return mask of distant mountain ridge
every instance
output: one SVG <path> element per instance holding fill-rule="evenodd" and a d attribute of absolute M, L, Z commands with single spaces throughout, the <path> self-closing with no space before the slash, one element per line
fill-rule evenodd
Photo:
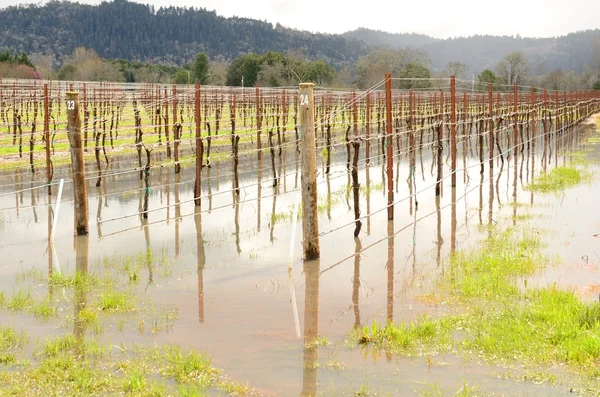
<path fill-rule="evenodd" d="M 358 29 L 344 33 L 343 36 L 347 38 L 359 40 L 370 46 L 384 46 L 394 48 L 403 48 L 407 47 L 414 48 L 418 48 L 422 46 L 439 42 L 444 40 L 431 37 L 423 34 L 407 33 L 401 33 L 397 34 L 364 28 L 358 28 Z"/>
<path fill-rule="evenodd" d="M 299 31 L 261 21 L 243 18 L 224 18 L 208 10 L 175 7 L 161 8 L 155 11 L 153 7 L 123 0 L 115 0 L 95 6 L 77 3 L 52 1 L 44 5 L 13 6 L 0 10 L 0 48 L 31 53 L 52 53 L 60 57 L 70 54 L 74 48 L 81 46 L 92 48 L 103 58 L 120 58 L 144 61 L 157 61 L 175 64 L 190 62 L 198 52 L 206 52 L 212 59 L 229 60 L 248 52 L 262 53 L 270 50 L 284 52 L 299 50 L 308 57 L 321 59 L 335 66 L 349 63 L 368 51 L 368 46 L 361 41 L 348 39 L 339 35 L 317 34 Z"/>
<path fill-rule="evenodd" d="M 467 65 L 472 73 L 477 73 L 486 68 L 492 68 L 507 52 L 523 50 L 534 73 L 543 73 L 559 67 L 579 73 L 585 64 L 593 64 L 592 43 L 600 38 L 600 30 L 589 30 L 554 38 L 528 38 L 501 36 L 475 36 L 463 38 L 439 39 L 420 34 L 395 34 L 362 28 L 339 35 L 310 33 L 247 18 L 226 18 L 204 9 L 169 7 L 156 10 L 152 6 L 121 0 L 115 0 L 97 5 L 89 5 L 64 1 L 51 1 L 44 5 L 12 6 L 0 10 L 0 50 L 45 54 L 50 53 L 61 59 L 80 46 L 94 49 L 102 57 L 166 63 L 179 65 L 192 61 L 197 53 L 204 51 L 214 60 L 229 61 L 247 52 L 263 53 L 267 51 L 300 52 L 312 60 L 321 59 L 338 68 L 351 64 L 377 46 L 396 48 L 408 47 L 428 53 L 434 73 L 443 69 L 448 62 L 457 61 Z"/>
<path fill-rule="evenodd" d="M 472 73 L 478 73 L 484 69 L 493 67 L 505 54 L 519 50 L 523 50 L 533 72 L 544 73 L 556 68 L 560 68 L 580 73 L 584 64 L 593 65 L 593 55 L 592 46 L 595 40 L 600 40 L 600 29 L 583 31 L 552 38 L 522 38 L 522 37 L 478 35 L 467 37 L 439 39 L 417 34 L 395 34 L 361 28 L 347 33 L 343 36 L 363 41 L 370 46 L 387 46 L 391 48 L 397 48 L 410 47 L 427 53 L 431 60 L 432 69 L 442 70 L 449 61 L 457 61 L 467 65 Z"/>

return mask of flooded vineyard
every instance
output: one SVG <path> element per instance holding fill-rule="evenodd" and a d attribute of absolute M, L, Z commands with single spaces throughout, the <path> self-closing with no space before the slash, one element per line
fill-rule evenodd
<path fill-rule="evenodd" d="M 472 318 L 510 306 L 515 311 L 541 288 L 569 291 L 594 312 L 599 290 L 598 223 L 594 216 L 598 189 L 599 97 L 588 93 L 551 93 L 511 86 L 508 92 L 469 92 L 467 83 L 445 81 L 429 92 L 379 88 L 368 92 L 314 91 L 319 260 L 303 260 L 302 205 L 303 131 L 297 108 L 303 104 L 297 90 L 75 84 L 71 86 L 47 85 L 48 133 L 44 138 L 44 87 L 30 82 L 2 82 L 0 127 L 0 382 L 6 385 L 2 393 L 23 395 L 42 390 L 58 394 L 231 395 L 492 395 L 553 395 L 598 393 L 597 373 L 575 371 L 572 364 L 594 367 L 600 356 L 570 356 L 562 361 L 528 356 L 524 347 L 494 353 L 481 337 L 495 332 L 466 325 Z M 89 223 L 88 235 L 78 237 L 64 95 L 68 89 L 79 92 Z M 473 274 L 466 260 L 492 240 L 502 256 L 531 257 L 532 270 L 498 275 L 484 268 Z M 60 203 L 57 198 L 60 179 L 65 180 Z M 449 338 L 436 339 L 449 330 Z"/>

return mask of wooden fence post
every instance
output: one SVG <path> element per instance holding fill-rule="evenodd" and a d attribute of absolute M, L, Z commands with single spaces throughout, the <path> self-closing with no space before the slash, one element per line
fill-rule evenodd
<path fill-rule="evenodd" d="M 494 114 L 493 107 L 493 87 L 491 82 L 488 85 L 489 115 L 489 166 L 491 170 L 494 165 L 494 123 L 493 118 Z"/>
<path fill-rule="evenodd" d="M 44 84 L 44 133 L 46 145 L 45 151 L 46 153 L 46 172 L 48 187 L 48 195 L 51 195 L 51 183 L 52 177 L 50 155 L 50 136 L 49 129 L 50 131 L 49 122 L 49 103 L 48 84 Z"/>
<path fill-rule="evenodd" d="M 513 109 L 513 146 L 514 150 L 512 153 L 514 160 L 515 168 L 517 167 L 518 159 L 517 152 L 518 154 L 518 140 L 519 142 L 518 133 L 518 125 L 519 121 L 518 112 L 518 88 L 516 82 L 513 86 L 513 97 L 512 101 Z"/>
<path fill-rule="evenodd" d="M 195 88 L 195 125 L 196 129 L 195 133 L 196 163 L 196 170 L 195 187 L 194 198 L 195 206 L 200 206 L 201 202 L 200 195 L 201 197 L 201 179 L 202 157 L 201 127 L 200 112 L 200 85 L 196 83 Z"/>
<path fill-rule="evenodd" d="M 314 103 L 314 96 L 313 94 L 314 84 L 310 83 L 301 83 L 299 93 L 299 106 L 300 136 L 302 151 L 302 172 L 301 177 L 303 212 L 303 240 L 304 252 L 306 260 L 314 260 L 320 257 L 319 231 L 318 224 L 317 189 L 316 147 Z"/>
<path fill-rule="evenodd" d="M 365 130 L 366 135 L 365 156 L 366 164 L 370 164 L 370 133 L 371 111 L 371 92 L 367 92 L 366 99 Z"/>
<path fill-rule="evenodd" d="M 394 212 L 393 203 L 394 199 L 393 178 L 393 159 L 392 136 L 392 97 L 391 78 L 391 74 L 386 74 L 385 77 L 386 105 L 386 125 L 387 147 L 387 179 L 388 201 L 388 209 L 387 207 L 388 220 L 394 220 Z"/>
<path fill-rule="evenodd" d="M 537 119 L 536 103 L 535 88 L 532 84 L 531 89 L 531 96 L 530 103 L 531 101 L 530 112 L 531 126 L 532 136 L 532 140 L 534 140 L 536 135 L 536 117 Z"/>
<path fill-rule="evenodd" d="M 456 188 L 456 156 L 457 152 L 456 141 L 456 96 L 455 77 L 453 74 L 451 77 L 451 164 L 452 171 L 451 180 L 451 186 Z"/>
<path fill-rule="evenodd" d="M 67 92 L 67 103 L 66 101 L 68 123 L 67 128 L 68 138 L 70 143 L 71 165 L 73 177 L 73 182 L 75 209 L 75 218 L 76 234 L 80 236 L 88 234 L 88 208 L 85 175 L 83 152 L 82 148 L 81 121 L 79 112 L 78 93 L 74 92 Z"/>
<path fill-rule="evenodd" d="M 258 161 L 262 159 L 262 145 L 261 141 L 262 125 L 262 119 L 260 99 L 260 90 L 258 86 L 255 89 L 256 95 L 255 99 L 256 113 L 257 138 L 257 140 Z"/>

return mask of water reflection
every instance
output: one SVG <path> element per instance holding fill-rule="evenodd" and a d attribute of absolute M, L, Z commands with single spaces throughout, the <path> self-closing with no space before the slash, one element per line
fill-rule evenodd
<path fill-rule="evenodd" d="M 237 253 L 239 256 L 242 252 L 240 244 L 240 228 L 239 219 L 240 205 L 239 192 L 234 191 L 233 194 L 234 217 L 235 233 L 235 241 Z"/>
<path fill-rule="evenodd" d="M 370 166 L 368 163 L 365 170 L 366 178 L 366 198 L 367 220 L 367 234 L 370 235 L 371 233 L 371 216 L 368 216 L 371 214 L 371 210 L 370 187 L 371 187 L 370 180 Z M 331 219 L 330 217 L 329 215 L 329 219 Z"/>
<path fill-rule="evenodd" d="M 196 231 L 197 251 L 197 273 L 198 285 L 197 289 L 198 299 L 198 316 L 200 324 L 204 323 L 204 269 L 206 261 L 205 247 L 202 226 L 202 215 L 200 207 L 198 205 L 195 209 L 194 219 Z"/>
<path fill-rule="evenodd" d="M 142 227 L 144 231 L 145 245 L 146 250 L 145 251 L 145 263 L 148 270 L 148 279 L 147 288 L 153 284 L 153 269 L 152 252 L 150 236 L 150 228 L 148 224 L 148 220 L 143 218 L 142 223 Z"/>
<path fill-rule="evenodd" d="M 34 219 L 34 223 L 38 224 L 38 216 L 36 206 L 37 206 L 36 195 L 37 194 L 39 194 L 40 189 L 34 189 L 35 184 L 35 175 L 32 175 L 30 185 L 31 203 Z"/>
<path fill-rule="evenodd" d="M 513 182 L 513 226 L 516 226 L 517 212 L 517 180 L 518 182 L 517 174 L 518 160 L 518 156 L 515 152 L 514 161 Z"/>
<path fill-rule="evenodd" d="M 435 200 L 437 220 L 437 225 L 436 229 L 437 233 L 436 252 L 436 262 L 439 267 L 442 263 L 441 253 L 441 249 L 443 242 L 441 227 L 442 223 L 441 214 L 441 205 L 440 201 L 441 199 L 439 195 L 436 195 Z"/>
<path fill-rule="evenodd" d="M 47 208 L 47 230 L 48 240 L 47 244 L 48 266 L 48 280 L 52 280 L 53 269 L 54 247 L 51 234 L 52 234 L 52 228 L 53 224 L 54 212 L 52 206 L 52 196 L 48 197 L 49 202 Z M 50 299 L 53 294 L 53 283 L 48 283 L 48 295 Z"/>
<path fill-rule="evenodd" d="M 352 304 L 355 316 L 355 320 L 354 327 L 358 329 L 361 328 L 360 313 L 359 300 L 361 283 L 360 280 L 360 253 L 362 249 L 362 245 L 359 238 L 355 238 L 355 251 L 354 264 L 353 285 Z"/>
<path fill-rule="evenodd" d="M 75 285 L 74 298 L 74 328 L 73 332 L 77 342 L 75 346 L 75 356 L 79 359 L 85 359 L 85 353 L 84 344 L 86 327 L 86 323 L 81 314 L 82 310 L 86 307 L 87 301 L 87 288 L 86 283 L 80 283 Z M 87 276 L 88 272 L 89 258 L 89 236 L 79 236 L 75 238 L 76 262 L 76 273 L 81 276 Z"/>
<path fill-rule="evenodd" d="M 174 219 L 175 227 L 175 255 L 176 259 L 180 259 L 180 224 L 182 220 L 181 217 L 181 208 L 180 191 L 181 173 L 177 173 L 175 176 L 175 192 L 174 196 L 175 202 L 175 221 Z"/>
<path fill-rule="evenodd" d="M 205 323 L 204 286 L 212 291 L 215 280 L 227 279 L 233 287 L 222 291 L 225 296 L 224 305 L 232 305 L 232 296 L 237 298 L 248 285 L 254 286 L 263 281 L 266 272 L 269 278 L 276 274 L 269 269 L 269 262 L 274 262 L 281 253 L 281 246 L 287 247 L 285 236 L 289 229 L 289 221 L 287 217 L 278 216 L 282 210 L 289 208 L 292 195 L 268 188 L 266 194 L 263 187 L 259 184 L 251 191 L 254 181 L 265 178 L 271 184 L 271 169 L 262 170 L 261 161 L 257 161 L 258 170 L 248 175 L 240 172 L 240 184 L 249 192 L 242 201 L 249 201 L 256 197 L 258 204 L 258 210 L 255 214 L 252 209 L 244 208 L 237 195 L 224 194 L 215 196 L 217 200 L 215 206 L 221 208 L 210 215 L 201 212 L 200 208 L 181 204 L 181 200 L 188 202 L 190 189 L 188 184 L 180 182 L 181 175 L 175 175 L 176 183 L 171 187 L 172 177 L 168 171 L 165 179 L 157 172 L 153 177 L 152 185 L 165 190 L 166 206 L 175 204 L 175 245 L 176 255 L 181 257 L 181 261 L 173 261 L 173 230 L 170 225 L 165 232 L 163 221 L 172 222 L 173 216 L 168 207 L 166 214 L 160 209 L 160 216 L 153 212 L 151 217 L 159 226 L 142 221 L 142 227 L 147 250 L 150 250 L 150 233 L 155 240 L 154 244 L 161 244 L 162 239 L 167 240 L 168 259 L 176 264 L 173 268 L 179 273 L 164 283 L 160 283 L 169 294 L 158 294 L 155 288 L 148 288 L 148 294 L 156 294 L 162 298 L 166 295 L 175 306 L 183 300 L 181 291 L 189 291 L 190 264 L 195 265 L 197 274 L 197 293 L 198 305 L 182 305 L 180 317 L 198 318 L 199 323 L 203 323 L 203 333 L 223 333 L 223 316 L 227 315 L 229 320 L 233 317 L 236 326 L 249 324 L 253 321 L 248 314 L 232 315 L 231 310 L 211 312 L 210 321 Z M 393 239 L 394 225 L 389 221 L 384 227 L 383 217 L 375 214 L 367 217 L 367 231 L 370 236 L 364 236 L 364 240 L 354 239 L 355 248 L 353 257 L 335 269 L 341 279 L 351 277 L 352 286 L 346 284 L 346 292 L 335 295 L 339 290 L 335 284 L 332 289 L 323 279 L 324 302 L 320 307 L 322 318 L 333 318 L 343 311 L 345 317 L 341 316 L 335 325 L 327 325 L 327 337 L 337 338 L 342 332 L 347 333 L 350 328 L 368 325 L 375 319 L 379 323 L 401 319 L 399 315 L 405 308 L 394 304 L 395 289 L 395 274 L 403 270 L 404 259 L 412 257 L 412 267 L 413 275 L 432 274 L 432 279 L 438 275 L 442 269 L 435 269 L 435 256 L 438 263 L 442 264 L 448 251 L 453 253 L 459 250 L 463 239 L 458 232 L 457 221 L 458 214 L 456 189 L 452 189 L 451 203 L 443 202 L 441 195 L 434 199 L 433 188 L 429 188 L 421 197 L 421 219 L 416 223 L 418 209 L 416 179 L 422 180 L 416 174 L 416 160 L 402 158 L 401 169 L 403 173 L 408 169 L 408 180 L 399 187 L 398 199 L 414 195 L 414 203 L 410 198 L 408 211 L 411 216 L 397 219 L 396 232 L 405 226 L 412 227 L 412 245 L 410 241 L 409 230 L 397 239 Z M 466 185 L 479 183 L 479 187 L 471 186 L 479 191 L 479 199 L 478 208 L 480 225 L 490 225 L 510 214 L 516 219 L 520 193 L 522 200 L 529 200 L 525 196 L 531 194 L 531 202 L 533 202 L 533 192 L 519 192 L 518 180 L 522 178 L 523 170 L 525 170 L 525 182 L 535 178 L 541 150 L 536 154 L 536 145 L 541 146 L 542 142 L 540 137 L 531 141 L 531 150 L 528 145 L 527 156 L 523 150 L 521 157 L 520 172 L 517 156 L 511 156 L 513 168 L 507 161 L 505 173 L 504 165 L 498 161 L 497 174 L 482 172 L 477 176 L 480 168 L 476 158 L 468 159 L 469 172 Z M 332 192 L 344 191 L 348 184 L 347 178 L 353 174 L 340 175 L 334 172 L 330 178 L 323 174 L 319 182 L 319 192 L 326 197 L 326 201 L 321 201 L 321 205 L 327 208 L 326 214 L 321 214 L 321 221 L 326 225 L 324 232 L 341 224 L 352 223 L 356 218 L 352 212 L 346 213 L 343 197 L 335 194 L 332 200 Z M 134 213 L 141 195 L 129 195 L 121 194 L 114 199 L 117 204 L 108 209 L 108 194 L 119 194 L 124 184 L 132 190 L 140 186 L 138 180 L 117 179 L 111 183 L 103 183 L 100 189 L 96 189 L 97 209 L 96 217 L 109 219 L 120 214 Z M 143 244 L 141 231 L 122 235 L 123 239 L 110 238 L 110 233 L 121 228 L 121 220 L 117 223 L 97 224 L 99 237 L 106 236 L 99 244 L 106 253 L 105 248 L 123 248 L 118 240 L 127 241 L 131 246 L 127 253 L 140 254 Z M 317 306 L 310 300 L 318 301 L 317 286 L 309 282 L 310 274 L 306 273 L 307 285 L 305 305 L 305 342 L 314 341 L 318 334 Z M 364 173 L 367 188 L 362 199 L 366 200 L 367 215 L 374 211 L 380 210 L 387 205 L 385 193 L 370 195 L 370 187 L 377 189 L 380 182 L 385 180 L 385 166 L 383 162 L 381 180 L 376 168 L 372 174 L 369 167 L 358 171 Z M 303 347 L 304 379 L 302 391 L 304 395 L 315 394 L 317 390 L 317 345 L 308 343 Z M 220 193 L 214 187 L 220 180 L 224 191 L 230 193 L 230 178 L 219 178 L 220 163 L 214 163 L 213 169 L 207 169 L 203 195 L 208 201 L 208 206 L 203 208 L 207 213 L 212 210 L 212 194 Z M 437 160 L 435 156 L 436 147 L 431 150 L 425 148 L 425 154 L 419 157 L 423 182 L 419 182 L 421 188 L 435 184 L 437 180 L 436 171 Z M 334 263 L 351 253 L 343 243 L 344 239 L 340 239 L 341 245 L 334 239 L 326 240 L 328 260 Z M 244 239 L 244 245 L 252 246 L 259 254 L 259 258 L 265 259 L 264 264 L 261 259 L 252 261 L 253 268 L 248 271 L 248 257 L 239 255 L 241 251 L 241 239 Z M 377 247 L 361 256 L 360 251 L 376 240 L 385 239 L 387 234 L 387 258 L 384 260 L 381 250 L 375 254 Z M 156 283 L 159 284 L 159 277 L 163 278 L 163 272 L 152 268 L 152 262 L 147 259 L 149 284 L 153 282 L 153 277 L 157 278 Z M 237 346 L 223 349 L 223 345 L 215 346 L 203 346 L 217 358 L 220 354 L 219 348 L 223 350 L 225 355 L 239 347 Z M 494 204 L 495 197 L 502 198 L 505 194 L 514 211 L 506 208 L 507 213 L 498 211 L 501 204 Z M 226 227 L 228 233 L 223 237 L 222 219 L 229 220 L 228 225 L 234 218 L 235 233 Z M 52 277 L 53 267 L 53 247 L 48 247 L 48 275 Z M 466 219 L 469 212 L 469 218 L 474 214 L 468 206 L 467 198 L 465 198 L 465 224 L 468 228 L 469 222 L 477 223 L 476 219 Z M 473 136 L 473 149 L 476 157 L 488 152 L 477 146 L 477 141 L 481 136 Z M 79 303 L 74 308 L 80 312 L 86 303 L 85 294 L 76 296 Z M 241 339 L 239 331 L 234 330 L 227 337 L 227 342 Z M 424 163 L 432 161 L 432 177 L 424 173 Z M 373 284 L 373 299 L 364 296 L 364 289 Z M 267 318 L 264 328 L 276 329 L 279 325 Z M 387 260 L 385 273 L 379 266 L 380 271 L 372 271 L 379 261 L 380 265 L 385 260 Z M 48 227 L 50 231 L 53 216 L 51 207 L 48 207 Z M 183 244 L 182 241 L 189 241 L 190 236 L 196 239 L 196 253 L 192 244 Z M 194 216 L 194 227 L 191 221 L 181 223 L 181 217 Z M 136 230 L 140 225 L 137 218 L 132 218 L 130 222 Z M 449 250 L 445 250 L 443 246 L 444 239 L 451 239 Z M 212 241 L 226 241 L 222 244 L 205 244 L 204 237 L 208 240 Z M 277 310 L 278 306 L 267 304 L 262 310 Z M 209 267 L 205 266 L 207 256 L 217 265 Z M 473 191 L 471 204 L 477 205 L 477 192 Z M 268 301 L 280 303 L 280 297 L 273 295 Z M 350 226 L 338 235 L 349 237 Z M 42 224 L 45 211 L 39 209 L 38 216 Z M 451 222 L 442 230 L 442 222 L 448 222 L 447 216 L 451 216 Z M 7 197 L 12 208 L 14 201 L 12 192 Z M 187 334 L 198 330 L 187 327 L 182 332 Z M 15 221 L 14 212 L 7 216 L 7 221 Z M 20 224 L 28 222 L 34 227 L 34 222 L 27 219 L 21 219 Z M 259 231 L 263 229 L 259 236 L 249 232 L 255 228 Z M 40 199 L 32 195 L 32 204 L 39 203 Z M 423 283 L 423 290 L 431 286 L 426 279 Z M 445 204 L 451 207 L 451 211 L 441 211 Z M 489 195 L 486 197 L 487 180 L 489 174 Z M 567 142 L 575 142 L 576 138 L 570 135 Z M 287 185 L 285 179 L 281 183 L 285 191 Z M 436 211 L 436 216 L 422 216 Z M 231 263 L 231 266 L 219 266 L 220 263 Z M 273 235 L 276 227 L 278 234 L 279 240 Z M 350 300 L 353 314 L 347 307 Z M 167 183 L 163 186 L 159 181 L 166 179 Z M 264 344 L 267 348 L 272 341 L 265 341 Z M 273 245 L 267 244 L 268 234 Z M 417 265 L 416 257 L 418 254 L 421 263 Z M 294 169 L 291 163 L 288 168 L 291 173 Z M 285 169 L 280 169 L 280 174 L 286 175 Z M 417 225 L 421 237 L 417 240 Z M 25 208 L 19 205 L 22 216 Z M 81 240 L 75 239 L 76 248 Z M 563 148 L 560 155 L 567 156 Z M 269 168 L 269 161 L 265 158 L 265 164 Z M 272 206 L 268 206 L 270 198 L 272 196 Z M 26 210 L 28 216 L 33 219 L 33 215 Z M 83 336 L 84 332 L 79 328 L 78 333 Z M 268 231 L 263 221 L 268 221 Z M 371 166 L 379 166 L 375 160 Z M 406 265 L 409 266 L 410 259 L 406 259 Z M 323 371 L 321 382 L 325 383 Z M 240 170 L 246 168 L 242 162 Z M 20 192 L 16 196 L 18 205 Z M 47 293 L 52 294 L 51 285 Z M 488 204 L 487 217 L 484 213 Z M 59 246 L 59 252 L 66 251 Z M 262 357 L 260 352 L 257 356 L 258 360 Z M 333 167 L 339 166 L 334 160 Z M 299 172 L 295 176 L 297 184 Z M 262 250 L 269 253 L 263 256 Z M 311 320 L 311 307 L 314 318 Z M 85 325 L 78 321 L 77 326 Z M 469 149 L 463 147 L 463 153 Z M 293 183 L 290 179 L 290 190 Z M 407 210 L 402 203 L 403 211 Z M 294 157 L 290 153 L 287 158 Z M 174 196 L 170 197 L 174 188 Z M 279 165 L 283 168 L 284 162 Z M 195 254 L 197 258 L 191 259 Z M 196 283 L 195 278 L 191 284 Z M 352 292 L 347 290 L 352 287 Z M 333 240 L 335 244 L 329 244 Z M 235 293 L 229 292 L 235 289 Z M 333 221 L 328 223 L 327 219 Z M 264 209 L 262 204 L 266 204 Z M 494 205 L 496 210 L 494 215 Z M 415 282 L 411 286 L 419 283 Z"/>
<path fill-rule="evenodd" d="M 451 198 L 452 199 L 451 206 L 451 255 L 454 255 L 456 250 L 456 231 L 457 227 L 456 204 L 456 187 L 452 187 Z"/>
<path fill-rule="evenodd" d="M 393 221 L 387 221 L 387 230 L 388 252 L 386 268 L 387 270 L 387 313 L 386 318 L 388 323 L 393 323 L 394 319 L 394 239 L 394 225 Z M 391 353 L 386 352 L 386 357 L 388 361 L 391 361 Z"/>
<path fill-rule="evenodd" d="M 308 261 L 304 262 L 305 284 L 304 332 L 303 378 L 301 396 L 317 396 L 317 390 L 318 345 L 317 341 L 319 325 L 319 294 L 320 272 L 320 260 Z"/>
<path fill-rule="evenodd" d="M 257 167 L 258 167 L 257 184 L 257 231 L 260 232 L 261 230 L 261 210 L 262 188 L 262 156 L 260 156 L 260 150 L 259 155 Z"/>
<path fill-rule="evenodd" d="M 275 224 L 277 219 L 276 214 L 276 205 L 277 197 L 279 193 L 279 191 L 278 187 L 274 187 L 273 192 L 272 199 L 273 197 L 272 203 L 271 220 L 269 224 L 270 224 L 270 242 L 273 243 L 275 242 L 274 232 Z"/>

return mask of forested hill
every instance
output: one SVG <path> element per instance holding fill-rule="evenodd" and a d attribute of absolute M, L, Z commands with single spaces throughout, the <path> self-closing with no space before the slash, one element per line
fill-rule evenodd
<path fill-rule="evenodd" d="M 515 51 L 523 51 L 534 74 L 545 73 L 558 68 L 569 71 L 580 73 L 584 65 L 595 65 L 598 61 L 598 54 L 594 54 L 594 49 L 600 45 L 600 29 L 590 30 L 573 33 L 563 36 L 550 38 L 523 38 L 519 36 L 497 36 L 479 35 L 441 40 L 418 34 L 395 34 L 362 28 L 343 34 L 347 37 L 360 40 L 371 46 L 387 46 L 398 49 L 408 47 L 420 50 L 428 54 L 431 60 L 431 65 L 434 70 L 443 69 L 448 62 L 453 61 L 460 62 L 468 66 L 471 72 L 477 73 L 486 68 L 492 69 L 495 65 L 505 54 Z"/>
<path fill-rule="evenodd" d="M 119 58 L 180 64 L 191 61 L 198 52 L 206 52 L 212 59 L 228 61 L 248 52 L 262 53 L 271 50 L 285 53 L 298 50 L 310 58 L 323 60 L 335 66 L 350 63 L 368 51 L 367 45 L 357 40 L 350 40 L 339 35 L 311 34 L 256 20 L 241 18 L 224 18 L 211 11 L 171 7 L 154 10 L 153 7 L 123 0 L 117 0 L 110 2 L 104 2 L 96 6 L 67 2 L 52 1 L 43 6 L 32 5 L 0 9 L 0 49 L 32 53 L 53 53 L 59 58 L 70 53 L 77 47 L 83 46 L 94 49 L 103 58 Z"/>
<path fill-rule="evenodd" d="M 0 51 L 25 52 L 32 54 L 52 54 L 60 62 L 76 48 L 82 46 L 95 50 L 102 58 L 114 58 L 181 65 L 192 61 L 199 52 L 206 52 L 213 61 L 230 61 L 243 54 L 250 52 L 261 54 L 267 51 L 275 51 L 283 53 L 298 52 L 313 60 L 320 59 L 335 67 L 354 64 L 359 57 L 368 53 L 373 47 L 410 48 L 426 53 L 431 61 L 429 66 L 434 72 L 443 70 L 449 62 L 459 62 L 466 65 L 471 73 L 478 73 L 486 68 L 492 68 L 508 53 L 518 50 L 523 51 L 533 74 L 543 74 L 557 68 L 580 73 L 585 65 L 600 64 L 600 49 L 594 56 L 594 47 L 600 48 L 600 30 L 579 32 L 560 37 L 539 39 L 503 36 L 476 36 L 441 40 L 420 34 L 394 34 L 361 28 L 341 35 L 315 34 L 291 29 L 261 21 L 243 18 L 224 18 L 208 10 L 170 7 L 155 10 L 154 7 L 124 0 L 114 0 L 94 6 L 64 1 L 52 1 L 44 5 L 13 6 L 0 10 Z"/>

